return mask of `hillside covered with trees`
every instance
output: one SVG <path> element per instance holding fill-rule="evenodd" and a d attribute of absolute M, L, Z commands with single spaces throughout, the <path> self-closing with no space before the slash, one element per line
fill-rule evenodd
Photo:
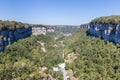
<path fill-rule="evenodd" d="M 54 36 L 55 38 L 55 34 L 51 33 L 51 34 L 44 35 L 32 36 L 28 38 L 20 40 L 16 42 L 11 45 L 8 45 L 5 50 L 5 51 L 0 54 L 0 80 L 15 80 L 15 79 L 19 80 L 23 79 L 36 80 L 42 80 L 43 78 L 50 79 L 52 75 L 52 78 L 57 78 L 55 79 L 61 80 L 61 73 L 59 73 L 52 71 L 52 67 L 55 66 L 60 63 L 63 62 L 63 59 L 61 54 L 62 50 L 61 45 L 60 43 L 55 41 Z M 47 71 L 43 72 L 42 71 L 42 67 L 47 67 Z"/>
<path fill-rule="evenodd" d="M 65 53 L 66 67 L 67 65 L 66 70 L 72 70 L 73 72 L 73 76 L 79 80 L 119 80 L 120 78 L 120 52 L 120 46 L 119 44 L 115 44 L 111 42 L 102 40 L 99 38 L 91 37 L 86 35 L 86 29 L 79 29 L 78 31 L 67 37 L 63 37 L 62 35 L 55 33 L 50 33 L 46 35 L 41 35 L 33 36 L 27 37 L 29 38 L 19 40 L 11 45 L 8 45 L 5 49 L 5 51 L 0 53 L 0 79 L 3 80 L 8 80 L 6 79 L 13 80 L 18 79 L 18 80 L 22 79 L 35 80 L 41 80 L 43 79 L 47 80 L 51 79 L 52 80 L 63 80 L 63 76 L 61 72 L 57 72 L 53 71 L 53 67 L 58 65 L 59 63 L 63 63 L 64 61 L 62 57 L 63 48 Z M 73 52 L 75 54 L 75 58 L 71 59 L 71 61 L 67 61 L 68 59 L 68 55 Z M 42 70 L 43 66 L 44 67 L 48 68 L 44 71 Z M 62 43 L 61 45 L 61 40 L 65 46 L 64 49 Z"/>
<path fill-rule="evenodd" d="M 99 38 L 91 37 L 86 35 L 86 30 L 81 29 L 75 33 L 71 36 L 67 38 L 66 38 L 65 42 L 66 46 L 65 51 L 66 55 L 67 55 L 72 52 L 73 52 L 78 56 L 71 62 L 73 63 L 67 63 L 67 69 L 72 69 L 75 77 L 76 77 L 80 80 L 119 80 L 120 78 L 120 45 L 115 45 L 114 43 L 102 40 Z M 67 60 L 67 57 L 66 58 Z"/>

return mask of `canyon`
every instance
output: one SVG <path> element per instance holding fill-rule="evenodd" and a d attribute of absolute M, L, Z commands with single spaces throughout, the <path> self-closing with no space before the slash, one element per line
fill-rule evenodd
<path fill-rule="evenodd" d="M 46 35 L 46 33 L 53 32 L 54 32 L 54 29 L 50 28 L 52 27 L 48 27 L 41 25 L 33 25 L 26 28 L 24 27 L 17 28 L 12 30 L 6 29 L 1 30 L 0 33 L 0 53 L 2 50 L 3 52 L 6 46 L 11 44 L 14 43 L 14 42 L 19 40 L 20 39 L 26 38 L 32 35 L 42 35 L 40 34 Z"/>

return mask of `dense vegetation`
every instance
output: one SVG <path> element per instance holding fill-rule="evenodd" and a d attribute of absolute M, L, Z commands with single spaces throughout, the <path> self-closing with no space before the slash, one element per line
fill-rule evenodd
<path fill-rule="evenodd" d="M 77 57 L 72 63 L 68 63 L 67 67 L 70 69 L 72 69 L 74 73 L 74 76 L 78 78 L 80 80 L 120 80 L 120 45 L 116 45 L 110 42 L 101 40 L 100 38 L 90 37 L 86 35 L 86 30 L 81 29 L 75 33 L 71 36 L 67 38 L 65 42 L 66 46 L 65 50 L 66 54 L 73 52 L 75 52 L 76 55 L 77 53 Z"/>
<path fill-rule="evenodd" d="M 61 54 L 62 50 L 61 46 L 62 47 L 60 43 L 55 41 L 54 36 L 55 38 L 55 34 L 51 33 L 51 34 L 35 36 L 32 36 L 28 38 L 20 40 L 11 45 L 8 45 L 3 53 L 0 54 L 0 80 L 9 80 L 17 78 L 15 79 L 19 80 L 17 79 L 30 80 L 41 80 L 45 77 L 41 76 L 44 74 L 42 73 L 41 75 L 41 68 L 45 66 L 45 67 L 49 68 L 43 73 L 47 74 L 46 79 L 50 78 L 49 74 L 54 78 L 61 80 L 62 73 L 52 71 L 52 67 L 57 65 L 62 62 L 63 62 L 62 56 Z M 31 78 L 30 75 L 33 75 Z"/>
<path fill-rule="evenodd" d="M 91 23 L 107 23 L 120 24 L 120 16 L 106 16 L 108 17 L 103 17 L 97 18 L 91 21 Z"/>
<path fill-rule="evenodd" d="M 7 21 L 9 20 L 5 21 L 0 20 L 0 30 L 6 29 L 13 30 L 17 28 L 27 28 L 31 25 L 30 24 L 24 23 L 13 21 Z"/>
<path fill-rule="evenodd" d="M 52 79 L 62 80 L 62 74 L 59 72 L 55 72 L 51 69 L 55 66 L 56 66 L 64 61 L 61 54 L 63 50 L 63 46 L 61 43 L 62 40 L 65 45 L 64 49 L 65 53 L 65 57 L 67 61 L 68 59 L 67 57 L 69 53 L 74 52 L 76 56 L 76 59 L 75 57 L 71 63 L 67 62 L 67 66 L 66 69 L 72 69 L 74 76 L 80 80 L 119 80 L 120 78 L 120 45 L 110 42 L 102 40 L 99 38 L 91 37 L 86 35 L 86 30 L 84 29 L 80 29 L 72 35 L 68 37 L 64 37 L 59 34 L 51 33 L 44 35 L 32 36 L 28 38 L 20 40 L 11 45 L 8 45 L 5 50 L 5 51 L 0 54 L 0 80 L 7 80 L 16 79 L 21 80 L 19 79 L 27 80 L 25 79 L 32 80 L 43 80 L 43 78 L 47 79 L 45 80 Z M 48 69 L 44 71 L 42 71 L 41 67 L 47 67 Z"/>
<path fill-rule="evenodd" d="M 4 30 L 8 29 L 9 30 L 13 30 L 18 28 L 22 28 L 35 27 L 42 27 L 49 28 L 50 26 L 49 25 L 35 24 L 29 24 L 15 21 L 7 21 L 9 20 L 4 21 L 0 20 L 0 30 Z"/>

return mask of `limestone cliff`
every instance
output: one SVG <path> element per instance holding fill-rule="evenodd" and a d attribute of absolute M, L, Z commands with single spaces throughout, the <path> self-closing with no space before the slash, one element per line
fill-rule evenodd
<path fill-rule="evenodd" d="M 34 24 L 30 24 L 24 23 L 13 21 L 7 21 L 9 20 L 5 21 L 0 20 L 0 52 L 4 50 L 7 45 L 11 44 L 16 41 L 23 38 L 29 37 L 31 35 L 39 35 L 44 34 L 44 35 L 48 32 L 54 32 L 54 30 L 52 30 L 52 27 L 51 29 L 49 25 Z"/>
<path fill-rule="evenodd" d="M 98 18 L 94 20 L 89 24 L 90 26 L 89 30 L 87 31 L 89 35 L 97 37 L 101 37 L 102 39 L 117 43 L 119 43 L 120 45 L 120 25 L 119 24 L 120 16 L 117 17 L 117 21 L 116 19 L 116 15 L 114 19 L 113 17 L 111 18 L 112 17 L 107 17 Z M 102 19 L 104 18 L 104 20 Z"/>
<path fill-rule="evenodd" d="M 32 28 L 30 27 L 26 28 L 19 28 L 12 30 L 6 30 L 8 29 L 2 30 L 0 32 L 0 51 L 3 51 L 6 46 L 13 43 L 14 42 L 20 39 L 25 38 L 31 35 L 32 33 Z"/>

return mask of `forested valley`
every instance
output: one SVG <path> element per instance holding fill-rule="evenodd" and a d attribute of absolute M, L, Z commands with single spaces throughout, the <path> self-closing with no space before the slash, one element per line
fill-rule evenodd
<path fill-rule="evenodd" d="M 53 66 L 58 66 L 56 65 L 63 62 L 63 59 L 61 53 L 63 49 L 63 48 L 59 39 L 57 40 L 53 39 L 56 37 L 58 37 L 62 36 L 54 33 L 50 33 L 52 34 L 33 36 L 31 36 L 25 39 L 20 40 L 11 45 L 8 45 L 5 50 L 5 51 L 0 54 L 0 79 L 8 80 L 8 79 L 12 80 L 17 79 L 23 79 L 38 80 L 38 79 L 42 80 L 43 78 L 50 79 L 52 75 L 52 79 L 62 80 L 62 73 L 60 72 L 54 72 L 52 69 Z M 65 59 L 68 60 L 68 53 L 69 55 L 72 51 L 74 53 L 76 58 L 75 59 L 71 58 L 72 62 L 66 62 L 66 68 L 67 70 L 71 69 L 73 72 L 73 76 L 80 80 L 118 80 L 120 79 L 119 74 L 120 76 L 120 58 L 119 60 L 120 54 L 120 45 L 110 42 L 102 40 L 99 38 L 91 37 L 86 35 L 86 30 L 84 29 L 80 29 L 72 35 L 68 37 L 62 38 L 63 42 L 65 45 L 64 49 L 65 51 Z M 43 68 L 45 65 L 48 69 L 43 72 L 41 70 L 42 66 Z M 44 73 L 45 75 L 42 74 Z"/>
<path fill-rule="evenodd" d="M 7 46 L 4 52 L 1 52 L 0 57 L 0 80 L 16 80 L 14 79 L 20 80 L 24 79 L 25 80 L 42 80 L 44 78 L 48 79 L 50 78 L 51 80 L 51 77 L 54 78 L 61 80 L 62 77 L 59 77 L 63 75 L 62 74 L 58 72 L 54 72 L 52 69 L 52 67 L 57 65 L 58 63 L 62 63 L 63 61 L 62 54 L 61 56 L 62 49 L 63 49 L 61 44 L 54 39 L 56 35 L 57 34 L 52 33 L 50 34 L 45 35 L 31 36 L 25 39 L 22 39 L 12 44 Z M 42 67 L 47 67 L 48 69 L 44 72 L 42 72 Z M 50 76 L 48 75 L 52 75 Z M 57 76 L 58 75 L 60 76 Z"/>
<path fill-rule="evenodd" d="M 58 67 L 58 64 L 62 63 L 66 63 L 66 65 L 65 69 L 67 73 L 67 76 L 69 76 L 71 80 L 120 80 L 120 44 L 114 43 L 107 40 L 105 40 L 100 37 L 91 36 L 87 34 L 88 29 L 82 29 L 78 27 L 75 27 L 74 30 L 66 30 L 68 29 L 63 27 L 61 28 L 57 27 L 55 32 L 50 33 L 46 33 L 46 35 L 40 34 L 42 35 L 30 35 L 30 36 L 26 38 L 20 39 L 19 40 L 14 42 L 13 44 L 7 45 L 4 51 L 0 53 L 0 80 L 63 80 L 63 76 L 62 72 L 58 71 L 54 71 L 56 70 L 52 69 Z M 103 17 L 92 21 L 91 23 L 95 22 L 96 23 L 108 24 L 109 23 L 114 24 L 110 22 L 112 21 L 114 22 L 115 25 L 120 20 L 115 18 L 116 17 L 111 17 L 107 19 Z M 12 26 L 10 27 L 11 26 L 6 27 L 4 26 L 2 21 L 0 21 L 2 25 L 0 25 L 1 27 L 0 28 L 4 30 L 5 29 L 15 29 L 19 26 L 24 24 L 20 23 L 13 22 L 7 23 Z M 65 37 L 64 33 L 72 33 L 72 35 L 66 36 Z M 115 28 L 111 31 L 118 31 Z M 24 26 L 26 29 L 28 24 L 27 23 L 25 27 L 25 24 Z M 103 22 L 99 22 L 101 21 L 105 21 L 105 23 Z M 63 56 L 63 51 L 64 53 L 64 59 Z M 117 19 L 113 21 L 114 18 Z M 6 24 L 7 20 L 6 22 L 3 22 Z M 69 28 L 73 29 L 73 27 Z M 98 31 L 100 30 L 96 30 L 96 32 Z M 111 33 L 109 36 L 111 37 Z M 93 31 L 94 33 L 94 28 Z"/>

